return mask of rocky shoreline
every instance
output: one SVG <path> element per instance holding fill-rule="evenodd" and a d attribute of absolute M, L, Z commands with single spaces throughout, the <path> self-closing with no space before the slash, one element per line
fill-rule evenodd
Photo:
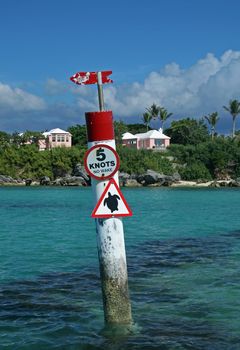
<path fill-rule="evenodd" d="M 173 175 L 169 176 L 169 175 L 160 174 L 152 170 L 147 170 L 146 174 L 138 175 L 132 175 L 120 173 L 119 175 L 120 185 L 124 187 L 163 187 L 161 186 L 168 187 L 199 187 L 197 188 L 206 187 L 218 188 L 223 187 L 240 187 L 240 179 L 233 179 L 205 181 L 203 180 L 193 181 L 189 181 L 181 180 L 180 175 L 177 173 Z"/>
<path fill-rule="evenodd" d="M 194 187 L 198 188 L 207 187 L 217 188 L 228 187 L 240 187 L 240 179 L 226 179 L 207 181 L 202 180 L 194 181 L 185 181 L 181 179 L 178 173 L 171 175 L 171 176 L 158 173 L 152 170 L 147 170 L 146 173 L 140 175 L 123 173 L 119 173 L 119 182 L 121 187 L 163 187 Z M 89 176 L 82 165 L 78 163 L 72 174 L 66 174 L 65 176 L 56 178 L 55 180 L 51 180 L 48 176 L 44 176 L 37 180 L 29 178 L 25 179 L 15 179 L 9 176 L 0 175 L 0 186 L 71 186 L 80 186 L 84 187 L 91 186 L 91 180 Z"/>

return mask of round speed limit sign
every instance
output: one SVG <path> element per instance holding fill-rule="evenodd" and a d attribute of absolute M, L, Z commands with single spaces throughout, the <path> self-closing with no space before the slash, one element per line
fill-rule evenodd
<path fill-rule="evenodd" d="M 118 154 L 113 148 L 107 145 L 103 144 L 99 144 L 90 148 L 86 153 L 84 159 L 84 165 L 87 172 L 90 176 L 98 180 L 109 179 L 118 171 L 120 163 Z"/>

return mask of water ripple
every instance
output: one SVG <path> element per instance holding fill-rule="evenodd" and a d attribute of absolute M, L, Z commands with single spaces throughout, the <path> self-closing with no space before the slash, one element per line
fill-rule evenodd
<path fill-rule="evenodd" d="M 134 318 L 142 330 L 138 333 L 123 337 L 107 338 L 100 332 L 103 325 L 103 317 L 99 275 L 93 266 L 86 267 L 79 272 L 52 272 L 31 280 L 19 280 L 1 285 L 0 292 L 0 349 L 32 350 L 51 349 L 83 350 L 88 349 L 130 350 L 159 349 L 237 349 L 240 341 L 239 327 L 234 306 L 239 299 L 236 288 L 240 280 L 240 275 L 235 269 L 226 276 L 223 268 L 233 262 L 229 260 L 239 234 L 232 232 L 228 235 L 220 235 L 216 237 L 148 241 L 130 250 L 128 257 L 130 287 Z M 219 304 L 217 296 L 225 291 L 226 283 L 232 288 L 232 299 L 225 298 L 226 305 Z M 208 298 L 201 298 L 206 291 Z M 222 316 L 219 320 L 219 311 Z"/>

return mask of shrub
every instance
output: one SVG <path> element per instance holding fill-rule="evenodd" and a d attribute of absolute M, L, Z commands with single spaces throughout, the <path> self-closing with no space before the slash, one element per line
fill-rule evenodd
<path fill-rule="evenodd" d="M 199 162 L 195 162 L 193 163 L 188 165 L 184 167 L 179 169 L 179 173 L 182 179 L 185 180 L 189 181 L 194 180 L 210 180 L 212 179 L 211 175 L 209 171 L 203 163 Z"/>

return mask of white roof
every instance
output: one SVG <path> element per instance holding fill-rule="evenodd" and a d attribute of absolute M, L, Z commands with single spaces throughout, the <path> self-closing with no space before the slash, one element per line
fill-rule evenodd
<path fill-rule="evenodd" d="M 131 133 L 129 132 L 127 132 L 123 134 L 122 137 L 123 140 L 135 138 L 137 137 L 135 136 Z"/>
<path fill-rule="evenodd" d="M 162 133 L 162 129 L 161 128 L 158 130 L 149 130 L 148 132 L 144 133 L 139 133 L 134 135 L 130 133 L 127 133 L 123 134 L 123 140 L 135 138 L 140 139 L 169 139 L 171 138 Z"/>
<path fill-rule="evenodd" d="M 56 129 L 53 129 L 47 132 L 44 132 L 43 135 L 46 136 L 53 134 L 70 134 L 70 133 L 59 128 L 54 128 Z"/>

